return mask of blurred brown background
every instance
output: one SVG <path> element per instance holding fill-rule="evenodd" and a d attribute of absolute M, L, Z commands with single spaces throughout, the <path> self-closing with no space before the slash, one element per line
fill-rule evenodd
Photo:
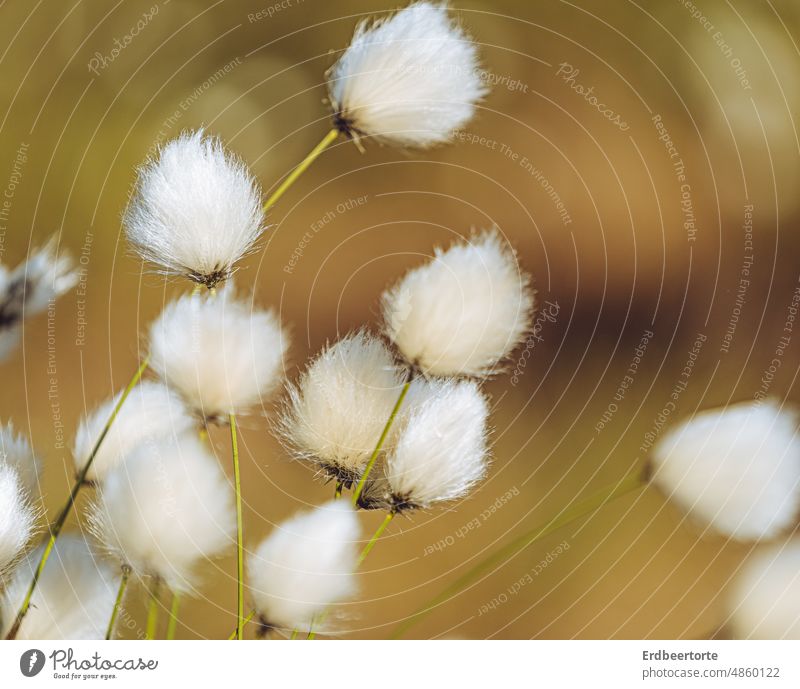
<path fill-rule="evenodd" d="M 236 280 L 276 307 L 293 330 L 289 378 L 327 341 L 363 323 L 376 324 L 378 295 L 389 282 L 453 237 L 496 224 L 517 248 L 551 314 L 516 385 L 504 375 L 488 385 L 494 405 L 494 463 L 489 479 L 472 498 L 451 508 L 396 521 L 366 563 L 359 600 L 343 607 L 342 634 L 376 639 L 493 548 L 623 475 L 647 457 L 643 448 L 699 337 L 705 339 L 671 418 L 757 394 L 775 353 L 798 278 L 798 138 L 800 6 L 777 2 L 486 2 L 459 0 L 454 9 L 480 46 L 493 92 L 456 145 L 417 154 L 369 145 L 365 154 L 341 141 L 321 158 L 274 210 L 263 250 L 250 258 Z M 154 146 L 186 128 L 207 127 L 248 161 L 268 190 L 327 132 L 324 73 L 347 43 L 359 17 L 392 8 L 379 2 L 306 0 L 193 2 L 175 0 L 34 2 L 11 0 L 0 5 L 0 187 L 13 204 L 0 229 L 2 262 L 16 264 L 52 233 L 60 233 L 62 248 L 82 260 L 84 297 L 72 292 L 61 299 L 50 342 L 46 314 L 26 324 L 24 347 L 2 366 L 0 416 L 27 430 L 46 461 L 45 502 L 52 509 L 64 499 L 71 476 L 69 451 L 57 447 L 62 431 L 68 448 L 79 416 L 126 382 L 146 344 L 140 336 L 166 300 L 188 286 L 147 272 L 127 251 L 119 223 L 136 167 Z M 503 564 L 417 626 L 410 636 L 491 638 L 703 638 L 722 621 L 720 592 L 748 549 L 704 535 L 649 489 L 611 504 L 588 521 L 562 530 Z M 244 422 L 247 542 L 252 546 L 278 521 L 331 495 L 304 467 L 288 462 L 260 415 Z M 220 638 L 232 629 L 235 604 L 234 557 L 210 565 L 201 597 L 182 608 L 180 636 Z M 795 400 L 800 334 L 795 333 L 764 393 Z M 745 255 L 745 209 L 752 205 L 753 264 L 747 286 L 740 282 Z M 614 397 L 644 335 L 647 349 L 622 400 Z M 289 262 L 304 233 L 314 234 L 294 268 Z M 613 113 L 601 114 L 576 88 L 583 86 Z M 227 434 L 211 435 L 227 470 Z M 479 515 L 509 491 L 513 497 L 486 519 Z M 127 604 L 132 617 L 143 619 L 135 591 Z M 376 527 L 380 516 L 364 514 L 365 534 Z M 597 426 L 612 403 L 618 405 L 603 428 Z M 316 233 L 311 228 L 330 212 L 333 218 Z M 80 342 L 80 317 L 85 317 L 85 342 Z M 461 537 L 476 516 L 481 524 Z"/>

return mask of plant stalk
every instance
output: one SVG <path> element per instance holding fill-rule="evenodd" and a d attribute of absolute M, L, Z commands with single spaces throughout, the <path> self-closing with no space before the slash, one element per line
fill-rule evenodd
<path fill-rule="evenodd" d="M 235 414 L 230 414 L 231 441 L 235 482 L 236 515 L 237 521 L 237 619 L 236 640 L 242 640 L 244 621 L 244 591 L 243 570 L 244 566 L 243 559 L 243 527 L 242 510 L 240 469 L 236 421 Z"/>
<path fill-rule="evenodd" d="M 166 638 L 168 640 L 174 640 L 177 628 L 178 612 L 181 600 L 179 592 L 174 592 L 170 612 L 170 617 L 168 623 Z"/>
<path fill-rule="evenodd" d="M 121 572 L 121 579 L 117 595 L 111 617 L 108 624 L 105 640 L 111 640 L 119 611 L 120 606 L 130 577 L 131 569 L 128 565 L 122 565 Z"/>
<path fill-rule="evenodd" d="M 160 580 L 155 577 L 150 590 L 150 594 L 146 626 L 146 640 L 155 640 L 157 630 L 159 607 L 159 596 Z"/>

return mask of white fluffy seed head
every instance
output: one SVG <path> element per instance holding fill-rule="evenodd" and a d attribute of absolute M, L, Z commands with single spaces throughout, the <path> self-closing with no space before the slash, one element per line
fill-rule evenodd
<path fill-rule="evenodd" d="M 390 492 L 389 503 L 396 508 L 425 508 L 435 503 L 462 497 L 485 475 L 488 461 L 487 436 L 488 402 L 474 381 L 433 380 L 418 382 L 422 387 L 411 400 L 396 441 L 396 447 L 388 455 L 385 472 Z"/>
<path fill-rule="evenodd" d="M 409 363 L 416 365 L 426 374 L 445 376 L 487 376 L 496 371 L 498 364 L 520 344 L 531 327 L 534 299 L 529 276 L 520 270 L 514 253 L 494 230 L 475 236 L 469 241 L 456 243 L 444 251 L 437 249 L 433 260 L 409 272 L 382 296 L 382 309 L 386 333 Z"/>
<path fill-rule="evenodd" d="M 356 589 L 355 574 L 360 533 L 359 522 L 350 501 L 342 499 L 327 503 L 309 512 L 299 514 L 277 526 L 270 536 L 263 541 L 249 559 L 248 572 L 250 590 L 255 610 L 264 624 L 288 631 L 295 629 L 305 632 L 312 628 L 319 629 L 321 615 L 330 606 L 352 596 Z"/>
<path fill-rule="evenodd" d="M 132 452 L 108 474 L 90 511 L 91 528 L 105 547 L 140 576 L 158 577 L 174 591 L 190 591 L 194 583 L 194 570 L 201 560 L 220 555 L 235 539 L 235 514 L 231 487 L 216 460 L 194 433 L 186 433 L 180 436 L 145 442 Z"/>
<path fill-rule="evenodd" d="M 7 464 L 0 462 L 0 575 L 8 568 L 18 556 L 29 540 L 33 532 L 36 520 L 36 513 L 31 504 L 22 482 L 15 468 Z"/>
<path fill-rule="evenodd" d="M 62 534 L 56 542 L 31 599 L 31 604 L 18 633 L 17 639 L 44 640 L 104 640 L 116 597 L 120 574 L 96 556 L 83 538 L 70 534 Z M 7 633 L 23 600 L 42 554 L 43 545 L 27 555 L 17 568 L 2 598 L 2 635 Z"/>
<path fill-rule="evenodd" d="M 280 382 L 283 369 L 283 358 L 288 346 L 288 337 L 273 311 L 260 309 L 245 301 L 236 299 L 232 287 L 215 294 L 185 296 L 169 304 L 150 328 L 151 367 L 171 389 L 178 391 L 192 410 L 208 419 L 225 419 L 230 413 L 243 414 L 256 404 L 263 403 Z"/>
<path fill-rule="evenodd" d="M 480 78 L 476 46 L 458 25 L 450 19 L 446 5 L 419 1 L 384 19 L 359 24 L 350 45 L 330 71 L 328 78 L 329 95 L 335 111 L 337 127 L 354 136 L 371 136 L 387 144 L 424 148 L 450 141 L 454 130 L 464 126 L 473 116 L 476 104 L 487 92 Z"/>
<path fill-rule="evenodd" d="M 39 493 L 39 481 L 42 465 L 40 460 L 34 453 L 27 439 L 21 434 L 15 432 L 12 422 L 8 422 L 5 426 L 0 426 L 0 465 L 5 464 L 15 469 L 18 475 L 22 488 L 31 499 Z"/>
<path fill-rule="evenodd" d="M 296 385 L 289 385 L 278 429 L 283 441 L 296 457 L 316 464 L 329 475 L 349 483 L 358 480 L 374 448 L 394 405 L 403 384 L 403 376 L 386 346 L 377 338 L 362 329 L 327 347 L 313 360 Z"/>
<path fill-rule="evenodd" d="M 89 481 L 102 481 L 108 473 L 126 455 L 145 440 L 180 434 L 194 427 L 196 423 L 186 408 L 181 398 L 160 382 L 143 381 L 134 387 L 121 407 L 102 443 L 86 476 Z M 104 402 L 83 418 L 78 428 L 73 446 L 73 458 L 77 470 L 82 471 L 123 392 L 119 392 L 112 398 Z"/>
<path fill-rule="evenodd" d="M 789 542 L 761 548 L 751 555 L 737 573 L 727 596 L 729 626 L 735 638 L 771 640 L 782 639 L 800 639 L 800 540 L 795 539 Z"/>
<path fill-rule="evenodd" d="M 135 192 L 124 219 L 128 239 L 142 258 L 156 264 L 169 273 L 181 274 L 210 287 L 229 276 L 235 265 L 252 247 L 264 229 L 260 187 L 243 162 L 225 150 L 218 138 L 205 136 L 202 131 L 184 133 L 161 148 L 157 158 L 146 163 L 140 170 Z"/>
<path fill-rule="evenodd" d="M 762 404 L 749 402 L 703 412 L 671 429 L 657 444 L 651 455 L 654 470 L 653 479 L 667 496 L 692 515 L 721 533 L 740 540 L 758 540 L 773 537 L 794 524 L 800 510 L 800 440 L 797 435 L 797 419 L 794 411 L 782 409 L 776 402 L 768 401 Z"/>

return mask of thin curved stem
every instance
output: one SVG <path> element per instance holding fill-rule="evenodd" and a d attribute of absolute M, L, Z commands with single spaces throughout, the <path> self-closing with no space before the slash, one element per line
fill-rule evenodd
<path fill-rule="evenodd" d="M 342 495 L 343 489 L 343 485 L 344 487 L 343 481 L 337 481 L 336 483 L 334 499 L 339 499 Z"/>
<path fill-rule="evenodd" d="M 150 593 L 146 626 L 146 640 L 154 640 L 157 630 L 159 607 L 159 596 L 160 580 L 156 578 L 153 582 Z"/>
<path fill-rule="evenodd" d="M 129 580 L 131 570 L 128 565 L 122 565 L 121 578 L 116 599 L 108 625 L 105 640 L 111 640 L 119 611 L 120 606 Z"/>
<path fill-rule="evenodd" d="M 244 617 L 243 622 L 243 626 L 253 619 L 256 615 L 256 611 L 252 610 L 248 615 Z M 237 628 L 232 632 L 228 638 L 228 640 L 235 640 L 237 637 L 238 625 Z"/>
<path fill-rule="evenodd" d="M 644 471 L 626 477 L 617 483 L 594 494 L 571 507 L 563 510 L 549 520 L 530 530 L 503 546 L 479 562 L 396 627 L 389 638 L 396 639 L 401 637 L 418 622 L 438 606 L 448 601 L 455 595 L 475 581 L 482 575 L 530 545 L 566 525 L 582 517 L 589 515 L 613 500 L 646 485 L 647 476 Z"/>
<path fill-rule="evenodd" d="M 237 523 L 237 622 L 236 639 L 241 641 L 243 628 L 244 610 L 243 552 L 243 529 L 240 470 L 236 421 L 234 413 L 229 415 L 230 420 L 231 438 L 235 484 L 236 513 Z"/>
<path fill-rule="evenodd" d="M 392 510 L 387 513 L 385 518 L 373 535 L 360 554 L 357 565 L 360 566 L 369 554 L 385 530 L 391 522 L 396 514 L 396 510 Z"/>
<path fill-rule="evenodd" d="M 58 537 L 69 515 L 81 489 L 86 483 L 86 477 L 102 444 L 106 437 L 121 408 L 134 386 L 139 382 L 149 363 L 149 355 L 143 361 L 127 385 L 108 420 L 102 430 L 86 462 L 75 478 L 69 497 L 49 529 L 49 537 L 21 606 L 17 614 L 15 621 L 6 637 L 7 641 L 15 639 L 23 620 L 29 609 L 32 596 Z"/>
<path fill-rule="evenodd" d="M 333 127 L 325 136 L 300 163 L 284 180 L 266 201 L 263 207 L 264 212 L 270 210 L 299 177 L 304 173 L 316 159 L 339 135 L 339 130 Z"/>
<path fill-rule="evenodd" d="M 413 368 L 409 367 L 407 377 L 389 417 L 384 427 L 376 446 L 358 483 L 353 493 L 352 500 L 353 505 L 357 505 L 366 483 L 367 479 L 375 464 L 391 428 L 392 427 L 409 389 L 414 373 Z"/>
<path fill-rule="evenodd" d="M 174 640 L 176 632 L 177 626 L 178 612 L 181 600 L 179 592 L 174 592 L 173 594 L 169 620 L 167 629 L 166 638 L 168 640 Z"/>

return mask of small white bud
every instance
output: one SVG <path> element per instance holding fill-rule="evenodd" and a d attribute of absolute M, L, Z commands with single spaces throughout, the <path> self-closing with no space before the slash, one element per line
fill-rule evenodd
<path fill-rule="evenodd" d="M 39 492 L 39 480 L 42 468 L 42 464 L 40 460 L 34 453 L 27 439 L 21 434 L 16 433 L 12 423 L 8 422 L 5 426 L 0 426 L 0 465 L 5 464 L 11 466 L 16 470 L 20 480 L 22 489 L 27 493 L 30 498 L 34 498 Z"/>

